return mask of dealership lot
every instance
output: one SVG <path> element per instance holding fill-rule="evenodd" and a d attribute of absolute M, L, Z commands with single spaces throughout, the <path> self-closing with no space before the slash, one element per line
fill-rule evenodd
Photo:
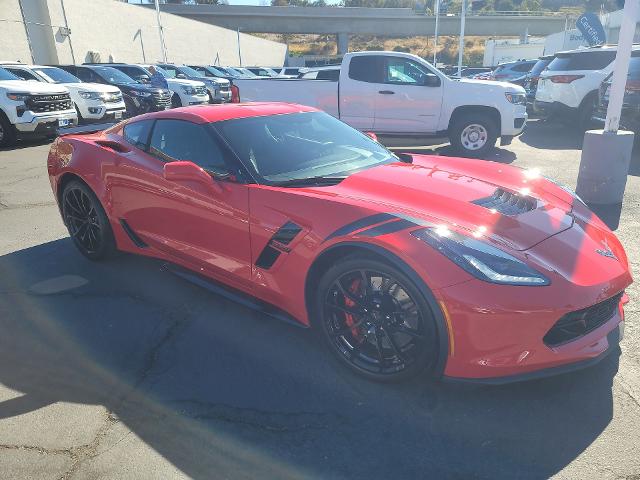
<path fill-rule="evenodd" d="M 282 324 L 191 285 L 165 271 L 157 261 L 124 255 L 109 263 L 90 263 L 76 252 L 61 221 L 49 188 L 45 163 L 48 144 L 30 143 L 0 153 L 0 338 L 0 471 L 8 478 L 300 478 L 549 478 L 634 478 L 640 471 L 637 449 L 640 438 L 640 286 L 632 284 L 621 356 L 613 354 L 592 369 L 541 381 L 491 388 L 466 388 L 421 381 L 398 385 L 379 385 L 357 378 L 332 360 L 310 332 Z M 492 161 L 536 168 L 555 179 L 574 187 L 580 158 L 579 138 L 565 127 L 534 121 L 511 146 L 496 151 Z M 635 152 L 623 206 L 598 211 L 625 244 L 636 278 L 640 269 L 640 152 Z M 451 147 L 435 146 L 422 150 L 447 155 Z"/>

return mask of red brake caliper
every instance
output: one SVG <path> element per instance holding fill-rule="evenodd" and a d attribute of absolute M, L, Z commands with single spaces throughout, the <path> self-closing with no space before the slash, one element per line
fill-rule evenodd
<path fill-rule="evenodd" d="M 356 325 L 357 319 L 351 314 L 345 314 L 345 321 L 348 327 L 350 327 L 351 332 L 354 338 L 360 341 L 363 339 L 362 333 Z M 360 287 L 361 281 L 360 279 L 355 279 L 352 283 L 348 290 L 353 294 L 357 296 Z M 347 307 L 354 307 L 357 305 L 352 300 L 345 296 L 344 300 Z"/>

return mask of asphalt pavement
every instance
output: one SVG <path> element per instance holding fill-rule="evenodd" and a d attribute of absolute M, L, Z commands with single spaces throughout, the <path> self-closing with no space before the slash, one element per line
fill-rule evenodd
<path fill-rule="evenodd" d="M 625 336 L 620 350 L 592 368 L 553 378 L 498 387 L 458 387 L 421 379 L 398 385 L 380 385 L 358 378 L 335 362 L 310 331 L 289 326 L 216 296 L 165 271 L 158 261 L 124 254 L 105 263 L 92 263 L 76 252 L 61 221 L 51 193 L 46 170 L 47 143 L 26 143 L 15 149 L 0 151 L 0 479 L 264 479 L 268 478 L 431 479 L 539 479 L 553 476 L 564 479 L 640 479 L 640 283 L 630 286 Z M 580 136 L 559 125 L 532 122 L 523 136 L 496 152 L 489 161 L 540 168 L 544 174 L 575 187 L 580 156 Z M 623 205 L 597 210 L 624 242 L 637 279 L 640 265 L 640 153 L 635 153 Z M 424 151 L 445 155 L 451 150 L 445 146 L 432 146 Z"/>

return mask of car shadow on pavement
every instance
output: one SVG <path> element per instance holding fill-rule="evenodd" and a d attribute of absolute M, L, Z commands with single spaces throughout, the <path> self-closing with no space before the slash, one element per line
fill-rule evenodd
<path fill-rule="evenodd" d="M 519 138 L 522 142 L 532 147 L 541 149 L 560 150 L 571 150 L 580 149 L 583 141 L 584 133 L 566 124 L 556 121 L 534 120 L 524 131 Z"/>
<path fill-rule="evenodd" d="M 594 442 L 612 419 L 612 382 L 618 367 L 618 354 L 612 354 L 595 367 L 564 376 L 499 387 L 460 387 L 419 379 L 403 384 L 376 384 L 358 378 L 337 364 L 309 330 L 297 329 L 220 298 L 165 272 L 157 261 L 125 255 L 105 263 L 90 263 L 77 253 L 68 238 L 5 255 L 0 260 L 0 383 L 23 395 L 0 402 L 0 421 L 59 402 L 106 406 L 115 423 L 98 438 L 100 444 L 76 471 L 81 472 L 95 462 L 107 462 L 115 479 L 128 468 L 124 459 L 141 458 L 130 454 L 137 437 L 190 478 L 421 478 L 546 478 L 558 472 Z M 117 422 L 134 433 L 117 429 Z"/>

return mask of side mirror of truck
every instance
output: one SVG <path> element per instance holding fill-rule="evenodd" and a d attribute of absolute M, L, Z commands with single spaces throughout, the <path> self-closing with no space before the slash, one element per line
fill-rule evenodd
<path fill-rule="evenodd" d="M 427 74 L 424 78 L 424 85 L 428 87 L 438 87 L 441 85 L 441 81 L 439 77 L 437 75 L 430 73 L 431 74 Z"/>

